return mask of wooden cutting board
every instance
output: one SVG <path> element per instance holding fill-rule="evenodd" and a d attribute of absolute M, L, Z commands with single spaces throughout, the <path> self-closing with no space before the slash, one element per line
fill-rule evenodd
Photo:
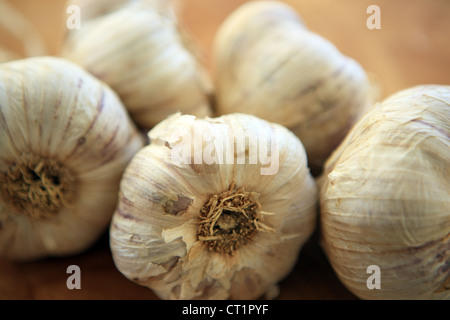
<path fill-rule="evenodd" d="M 397 91 L 414 85 L 430 83 L 441 84 L 450 84 L 450 0 L 405 0 L 348 0 L 344 1 L 328 0 L 286 0 L 302 17 L 307 27 L 332 41 L 343 53 L 355 59 L 376 78 L 381 87 L 381 99 Z M 64 258 L 53 258 L 31 263 L 16 263 L 0 260 L 0 299 L 158 299 L 153 292 L 126 279 L 114 266 L 108 244 L 108 233 L 106 232 L 97 244 L 82 254 Z M 280 283 L 280 299 L 356 299 L 341 283 L 332 270 L 318 244 L 317 232 L 305 246 L 292 273 Z M 211 67 L 210 59 L 212 44 L 216 30 L 225 17 L 245 0 L 182 0 L 180 20 L 190 33 L 204 56 L 206 64 Z M 67 16 L 65 0 L 2 0 L 12 5 L 31 22 L 42 37 L 49 55 L 58 55 Z M 25 52 L 21 42 L 0 26 L 0 47 L 7 48 L 21 55 Z M 81 271 L 81 290 L 68 290 L 66 283 L 70 275 L 66 272 L 69 265 L 78 265 Z M 369 29 L 366 24 L 370 16 L 366 9 L 374 3 L 380 7 L 381 29 Z"/>

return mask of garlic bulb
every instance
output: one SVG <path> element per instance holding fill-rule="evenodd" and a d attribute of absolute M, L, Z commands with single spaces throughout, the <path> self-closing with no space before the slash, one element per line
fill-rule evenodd
<path fill-rule="evenodd" d="M 109 88 L 76 65 L 62 59 L 50 57 L 39 57 L 14 61 L 0 64 L 0 256 L 13 260 L 30 260 L 50 256 L 75 254 L 89 247 L 107 228 L 116 205 L 120 179 L 124 169 L 132 157 L 143 145 L 143 139 L 131 121 L 116 94 Z"/>
<path fill-rule="evenodd" d="M 326 163 L 324 175 L 320 178 L 321 190 L 321 225 L 324 249 L 338 276 L 349 289 L 359 297 L 367 299 L 450 299 L 450 293 L 450 123 L 450 86 L 424 85 L 403 90 L 393 95 L 371 109 L 355 126 L 347 137 Z M 369 289 L 368 282 L 374 281 L 367 270 L 371 266 L 379 267 L 379 289 Z"/>
<path fill-rule="evenodd" d="M 139 151 L 126 169 L 121 184 L 118 207 L 113 217 L 110 230 L 110 246 L 116 266 L 130 280 L 150 288 L 162 299 L 254 299 L 268 292 L 291 271 L 297 259 L 299 251 L 315 228 L 317 195 L 316 185 L 307 167 L 305 150 L 298 138 L 282 126 L 270 123 L 250 115 L 237 114 L 201 119 L 188 115 L 175 114 L 159 124 L 149 132 L 151 143 Z"/>
<path fill-rule="evenodd" d="M 248 113 L 286 126 L 300 138 L 307 152 L 309 163 L 316 171 L 320 171 L 324 161 L 344 137 L 361 112 L 371 103 L 372 95 L 375 91 L 371 89 L 368 76 L 359 64 L 351 58 L 345 56 L 329 41 L 307 29 L 295 11 L 286 4 L 276 1 L 253 1 L 244 4 L 233 12 L 221 25 L 216 35 L 213 50 L 213 63 L 217 100 L 217 113 L 222 114 L 237 112 Z"/>
<path fill-rule="evenodd" d="M 187 49 L 174 16 L 161 14 L 161 1 L 141 1 L 129 3 L 109 13 L 91 20 L 83 21 L 80 30 L 70 30 L 64 42 L 61 55 L 66 58 L 77 63 L 112 87 L 118 94 L 135 122 L 142 128 L 149 129 L 169 115 L 178 111 L 204 117 L 211 114 L 209 101 L 212 90 L 209 78 L 204 68 L 192 53 Z"/>

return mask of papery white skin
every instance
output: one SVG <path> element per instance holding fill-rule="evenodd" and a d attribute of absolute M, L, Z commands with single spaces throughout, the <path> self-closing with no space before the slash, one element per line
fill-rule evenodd
<path fill-rule="evenodd" d="M 314 230 L 316 219 L 317 192 L 315 183 L 308 170 L 304 148 L 298 138 L 281 126 L 264 121 L 250 115 L 236 114 L 213 118 L 200 119 L 190 116 L 177 114 L 164 121 L 149 132 L 151 143 L 136 154 L 126 171 L 122 180 L 118 207 L 113 217 L 110 232 L 111 249 L 116 266 L 127 278 L 153 289 L 162 299 L 251 299 L 260 297 L 289 273 L 297 260 L 299 251 Z M 274 214 L 262 216 L 262 222 L 276 231 L 272 232 L 258 231 L 254 240 L 238 249 L 233 256 L 209 251 L 197 237 L 197 215 L 212 194 L 219 194 L 227 190 L 234 181 L 238 189 L 260 193 L 259 201 L 263 211 Z M 191 132 L 199 126 L 205 131 L 219 129 L 222 133 L 214 135 L 218 143 L 226 143 L 230 137 L 245 136 L 250 132 L 275 132 L 279 149 L 279 171 L 274 175 L 261 175 L 261 164 L 242 164 L 230 163 L 206 165 L 182 162 L 175 164 L 171 159 L 171 153 L 174 148 L 191 140 L 179 134 L 184 127 Z M 163 209 L 167 203 L 180 203 L 184 200 L 183 210 L 176 214 L 169 214 Z"/>
<path fill-rule="evenodd" d="M 169 115 L 178 111 L 199 116 L 206 116 L 211 114 L 209 101 L 212 88 L 208 74 L 195 55 L 190 49 L 194 46 L 185 42 L 185 34 L 172 15 L 161 13 L 159 1 L 136 1 L 126 5 L 105 15 L 84 22 L 80 30 L 71 30 L 67 35 L 62 47 L 62 56 L 77 63 L 113 88 L 118 94 L 135 122 L 144 129 L 149 129 Z"/>
<path fill-rule="evenodd" d="M 358 296 L 365 299 L 449 299 L 450 249 L 450 86 L 424 85 L 403 90 L 389 97 L 380 104 L 376 104 L 355 126 L 347 137 L 326 163 L 324 175 L 320 178 L 321 190 L 321 224 L 322 244 L 337 274 L 345 285 Z M 381 274 L 381 290 L 369 290 L 366 283 L 369 276 L 366 269 L 371 265 L 379 266 Z"/>
<path fill-rule="evenodd" d="M 217 99 L 217 111 L 219 115 L 236 112 L 248 113 L 285 126 L 295 133 L 301 140 L 307 152 L 310 166 L 320 169 L 326 159 L 345 136 L 354 122 L 372 101 L 374 91 L 364 70 L 357 62 L 341 53 L 331 42 L 310 30 L 305 26 L 301 18 L 293 8 L 280 1 L 251 1 L 239 7 L 226 18 L 215 35 L 212 58 Z"/>
<path fill-rule="evenodd" d="M 40 57 L 21 60 L 0 64 L 0 173 L 5 173 L 23 154 L 28 154 L 56 160 L 73 172 L 76 180 L 76 194 L 70 207 L 64 207 L 51 218 L 33 219 L 11 207 L 7 200 L 0 197 L 0 255 L 13 260 L 29 260 L 52 256 L 75 254 L 89 247 L 107 228 L 116 205 L 120 179 L 124 169 L 132 157 L 143 145 L 143 140 L 117 96 L 112 90 L 73 63 L 58 58 Z"/>

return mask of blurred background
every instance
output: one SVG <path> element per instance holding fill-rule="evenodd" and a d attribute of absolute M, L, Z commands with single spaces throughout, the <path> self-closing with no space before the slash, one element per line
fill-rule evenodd
<path fill-rule="evenodd" d="M 381 87 L 381 99 L 402 89 L 421 84 L 450 84 L 450 0 L 314 0 L 283 0 L 297 10 L 308 28 L 331 41 L 342 53 L 355 59 L 370 73 L 374 76 Z M 79 256 L 57 259 L 49 259 L 32 263 L 12 263 L 0 260 L 0 299 L 158 299 L 151 291 L 127 280 L 115 269 L 108 247 L 108 236 L 106 233 L 93 248 Z M 43 45 L 40 52 L 50 55 L 58 55 L 66 26 L 66 2 L 62 0 L 0 0 L 0 47 L 11 51 L 19 57 L 24 57 L 27 51 L 17 33 L 31 27 L 33 31 L 25 35 L 31 38 L 39 36 Z M 315 234 L 302 251 L 297 265 L 289 277 L 280 284 L 280 299 L 356 299 L 340 283 L 321 251 Z M 211 72 L 211 50 L 215 34 L 222 21 L 236 8 L 248 0 L 179 0 L 180 7 L 179 16 L 180 22 L 191 35 Z M 81 267 L 81 290 L 68 290 L 66 286 L 67 275 L 66 270 L 71 263 Z M 366 23 L 372 13 L 366 13 L 369 5 L 377 5 L 380 9 L 381 29 L 369 29 Z M 6 4 L 15 9 L 15 14 L 8 12 L 2 4 Z"/>
<path fill-rule="evenodd" d="M 413 85 L 429 83 L 450 84 L 450 1 L 446 0 L 314 0 L 282 0 L 297 10 L 308 28 L 332 41 L 343 53 L 355 59 L 369 72 L 373 73 L 379 80 L 383 88 L 383 97 L 397 91 Z M 205 58 L 206 63 L 210 66 L 210 55 L 213 40 L 218 27 L 228 14 L 247 0 L 177 0 L 180 5 L 180 21 L 191 34 Z M 42 38 L 48 54 L 57 54 L 65 31 L 66 7 L 66 0 L 0 0 L 14 6 L 22 15 L 26 16 Z M 5 47 L 23 55 L 24 49 L 19 39 L 0 25 L 0 47 Z M 369 5 L 378 5 L 381 13 L 381 29 L 368 30 L 366 23 L 371 14 L 366 13 Z"/>

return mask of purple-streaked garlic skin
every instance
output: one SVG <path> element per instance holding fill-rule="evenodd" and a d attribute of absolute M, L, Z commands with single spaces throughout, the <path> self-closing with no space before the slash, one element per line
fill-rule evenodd
<path fill-rule="evenodd" d="M 387 98 L 379 104 L 374 105 L 354 127 L 346 138 L 325 164 L 324 174 L 319 178 L 320 196 L 322 245 L 334 269 L 341 280 L 354 294 L 365 299 L 450 299 L 450 129 L 450 86 L 440 85 L 422 85 L 403 90 Z M 378 266 L 380 289 L 371 289 L 367 282 L 373 271 L 368 272 L 369 266 Z"/>
<path fill-rule="evenodd" d="M 0 64 L 0 255 L 11 260 L 34 260 L 50 256 L 64 256 L 76 254 L 90 247 L 108 227 L 117 202 L 120 179 L 125 168 L 133 156 L 143 145 L 143 137 L 131 121 L 124 107 L 114 92 L 108 87 L 75 64 L 60 58 L 48 57 L 35 57 Z"/>

